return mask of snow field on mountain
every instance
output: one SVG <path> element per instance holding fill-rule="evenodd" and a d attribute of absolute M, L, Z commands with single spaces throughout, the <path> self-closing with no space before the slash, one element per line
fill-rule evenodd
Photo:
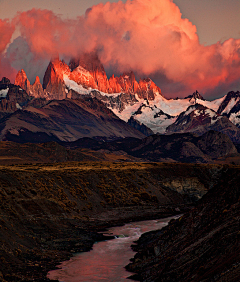
<path fill-rule="evenodd" d="M 232 113 L 229 118 L 229 119 L 232 123 L 236 125 L 240 125 L 240 112 L 236 113 Z"/>
<path fill-rule="evenodd" d="M 9 88 L 1 90 L 0 91 L 0 98 L 6 98 L 9 90 Z"/>
<path fill-rule="evenodd" d="M 236 104 L 240 99 L 239 97 L 237 98 L 233 98 L 231 99 L 226 107 L 222 112 L 222 114 L 228 114 L 231 110 Z"/>
<path fill-rule="evenodd" d="M 109 107 L 118 117 L 126 122 L 133 116 L 137 120 L 141 123 L 145 124 L 148 127 L 155 133 L 165 133 L 168 126 L 174 123 L 179 115 L 183 112 L 185 112 L 185 116 L 189 114 L 196 109 L 194 106 L 196 104 L 201 104 L 206 107 L 210 108 L 210 110 L 206 110 L 205 114 L 211 116 L 211 124 L 215 123 L 218 119 L 215 111 L 217 111 L 220 105 L 225 98 L 225 96 L 219 99 L 212 101 L 205 101 L 201 99 L 167 99 L 160 95 L 156 95 L 155 99 L 151 101 L 147 101 L 143 99 L 139 99 L 138 95 L 135 93 L 135 97 L 138 101 L 132 105 L 125 104 L 122 112 L 115 108 Z M 117 98 L 121 93 L 108 94 L 100 91 L 96 89 L 87 89 L 68 78 L 65 74 L 63 78 L 67 88 L 75 91 L 83 95 L 91 95 L 91 91 L 97 91 L 101 96 Z M 195 116 L 205 113 L 195 112 Z M 141 110 L 137 115 L 136 113 L 141 106 Z M 228 105 L 229 109 L 233 106 L 231 101 L 231 105 Z"/>
<path fill-rule="evenodd" d="M 119 96 L 122 93 L 114 93 L 110 94 L 102 92 L 96 89 L 89 88 L 87 89 L 83 87 L 84 86 L 78 84 L 74 81 L 68 78 L 70 77 L 67 76 L 63 76 L 63 79 L 67 88 L 70 89 L 71 89 L 82 95 L 91 95 L 92 90 L 93 91 L 96 91 L 100 93 L 103 96 L 111 97 L 115 98 Z"/>

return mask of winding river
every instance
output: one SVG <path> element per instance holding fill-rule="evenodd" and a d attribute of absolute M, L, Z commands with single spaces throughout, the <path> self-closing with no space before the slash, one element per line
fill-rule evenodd
<path fill-rule="evenodd" d="M 123 267 L 129 263 L 129 259 L 135 255 L 130 246 L 144 233 L 153 230 L 160 229 L 168 224 L 171 219 L 176 217 L 170 217 L 168 218 L 128 223 L 123 226 L 110 228 L 105 234 L 115 235 L 116 239 L 95 243 L 92 250 L 89 252 L 75 254 L 69 261 L 62 262 L 59 269 L 48 272 L 48 278 L 53 279 L 57 279 L 61 282 L 78 282 L 82 281 L 87 282 L 93 282 L 102 281 L 111 282 L 134 281 L 126 278 L 133 274 L 128 272 Z"/>

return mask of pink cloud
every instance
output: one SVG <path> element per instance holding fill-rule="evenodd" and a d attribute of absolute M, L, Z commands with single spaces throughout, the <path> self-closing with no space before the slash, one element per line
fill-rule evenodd
<path fill-rule="evenodd" d="M 0 81 L 3 76 L 7 77 L 11 79 L 14 79 L 15 74 L 16 76 L 16 71 L 12 68 L 10 63 L 8 59 L 5 58 L 4 53 L 7 46 L 10 42 L 12 35 L 15 29 L 13 24 L 12 24 L 5 20 L 1 20 L 0 18 Z"/>
<path fill-rule="evenodd" d="M 178 96 L 189 94 L 188 92 L 197 89 L 204 93 L 209 93 L 221 85 L 239 85 L 240 73 L 240 40 L 229 39 L 223 43 L 219 43 L 209 46 L 199 44 L 196 27 L 187 19 L 182 19 L 180 9 L 170 0 L 129 0 L 125 3 L 121 2 L 101 4 L 94 6 L 87 10 L 86 14 L 75 20 L 65 20 L 48 10 L 33 10 L 18 14 L 14 20 L 20 29 L 21 35 L 26 41 L 32 53 L 39 58 L 49 58 L 58 53 L 64 56 L 71 57 L 83 52 L 97 50 L 101 60 L 107 70 L 114 69 L 117 73 L 132 70 L 142 76 L 152 76 L 157 78 L 159 74 L 162 85 L 159 85 L 165 95 Z M 176 91 L 178 85 L 182 91 Z M 169 88 L 168 83 L 174 84 Z"/>

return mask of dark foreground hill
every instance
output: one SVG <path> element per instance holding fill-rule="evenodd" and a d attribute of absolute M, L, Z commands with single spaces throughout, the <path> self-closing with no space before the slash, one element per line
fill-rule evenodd
<path fill-rule="evenodd" d="M 182 213 L 188 209 L 193 202 L 200 198 L 217 183 L 221 183 L 222 176 L 228 168 L 220 165 L 207 165 L 140 163 L 68 163 L 0 166 L 0 281 L 45 281 L 46 273 L 61 261 L 70 257 L 73 252 L 88 251 L 95 241 L 105 239 L 95 232 L 109 225 L 118 224 L 132 220 L 154 218 L 172 215 L 178 211 Z M 234 171 L 240 172 L 237 166 Z"/>
<path fill-rule="evenodd" d="M 13 164 L 36 163 L 51 163 L 73 161 L 151 161 L 198 163 L 231 163 L 240 164 L 240 155 L 237 150 L 236 145 L 234 145 L 227 135 L 219 132 L 210 131 L 199 137 L 189 133 L 168 135 L 154 135 L 141 139 L 130 137 L 108 142 L 106 138 L 99 137 L 97 138 L 82 138 L 72 142 L 25 143 L 21 144 L 9 141 L 0 141 L 0 164 Z"/>
<path fill-rule="evenodd" d="M 219 159 L 223 160 L 227 158 L 232 158 L 237 162 L 239 158 L 239 154 L 236 147 L 227 135 L 223 134 L 223 133 L 211 130 L 200 136 L 195 135 L 191 133 L 177 133 L 169 135 L 152 135 L 142 139 L 134 138 L 126 138 L 109 142 L 98 141 L 88 138 L 83 138 L 73 142 L 61 142 L 61 145 L 74 149 L 79 148 L 86 148 L 104 152 L 109 152 L 121 154 L 126 153 L 134 157 L 149 161 L 162 162 L 175 162 L 198 163 L 211 163 L 216 161 Z"/>
<path fill-rule="evenodd" d="M 62 146 L 56 142 L 36 143 L 28 143 L 20 144 L 15 142 L 7 141 L 0 141 L 0 165 L 20 164 L 37 163 L 46 163 L 69 162 L 76 161 L 80 162 L 93 161 L 139 161 L 139 159 L 129 155 L 125 154 L 125 155 L 101 152 L 94 151 L 86 148 L 81 148 L 73 150 Z"/>
<path fill-rule="evenodd" d="M 176 282 L 208 282 L 212 281 L 217 282 L 235 282 L 240 281 L 240 178 L 239 171 L 234 168 L 227 168 L 217 184 L 200 200 L 195 208 L 187 213 L 179 219 L 171 221 L 169 225 L 160 231 L 144 234 L 139 240 L 137 246 L 133 246 L 134 250 L 138 251 L 131 263 L 127 267 L 128 270 L 136 273 L 135 278 L 139 281 L 163 282 L 167 281 Z"/>

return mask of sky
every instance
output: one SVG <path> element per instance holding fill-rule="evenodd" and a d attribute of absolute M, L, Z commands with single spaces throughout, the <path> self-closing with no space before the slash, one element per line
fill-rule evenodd
<path fill-rule="evenodd" d="M 0 77 L 7 76 L 13 81 L 18 70 L 24 68 L 32 83 L 37 75 L 42 79 L 45 70 L 50 58 L 58 52 L 65 60 L 80 53 L 95 50 L 98 54 L 108 74 L 119 74 L 124 71 L 134 71 L 138 78 L 150 76 L 162 90 L 163 94 L 168 97 L 180 97 L 188 95 L 197 89 L 207 98 L 212 99 L 224 95 L 227 91 L 240 89 L 240 0 L 134 0 L 120 1 L 74 0 L 0 0 Z"/>

